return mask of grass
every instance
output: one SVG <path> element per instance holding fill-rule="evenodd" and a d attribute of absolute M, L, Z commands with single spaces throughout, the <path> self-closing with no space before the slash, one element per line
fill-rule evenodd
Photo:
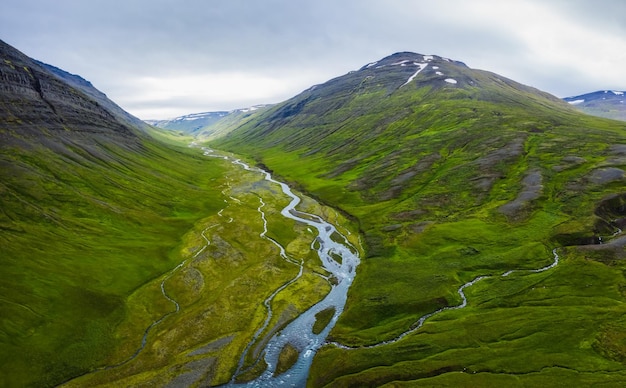
<path fill-rule="evenodd" d="M 315 315 L 316 320 L 313 326 L 312 331 L 314 334 L 318 334 L 322 332 L 330 322 L 335 313 L 335 308 L 331 307 L 326 309 L 319 312 Z"/>
<path fill-rule="evenodd" d="M 219 192 L 212 193 L 210 188 L 220 180 L 224 169 L 182 149 L 168 149 L 146 141 L 139 155 L 106 143 L 83 150 L 70 144 L 77 152 L 55 153 L 43 147 L 31 151 L 23 149 L 3 150 L 2 161 L 8 168 L 3 169 L 1 269 L 2 317 L 0 327 L 0 340 L 3 344 L 0 354 L 3 384 L 48 386 L 100 365 L 117 345 L 114 330 L 127 314 L 126 300 L 136 289 L 174 267 L 180 259 L 175 249 L 186 230 L 203 214 L 215 212 Z M 29 357 L 15 357 L 18 353 Z"/>
<path fill-rule="evenodd" d="M 321 379 L 311 381 L 314 386 L 326 385 L 331 381 L 333 386 L 340 386 L 374 382 L 380 385 L 394 381 L 417 381 L 428 386 L 430 377 L 439 375 L 438 384 L 454 385 L 458 375 L 450 372 L 460 372 L 472 375 L 483 373 L 483 378 L 502 376 L 516 376 L 520 383 L 533 380 L 532 375 L 548 374 L 549 367 L 590 375 L 594 372 L 608 383 L 616 384 L 623 379 L 623 365 L 618 357 L 611 359 L 596 351 L 603 342 L 603 332 L 623 332 L 623 327 L 614 320 L 624 313 L 623 296 L 615 290 L 615 283 L 623 282 L 624 278 L 600 264 L 577 259 L 568 259 L 550 273 L 518 275 L 514 278 L 495 278 L 483 281 L 467 290 L 470 306 L 466 309 L 447 312 L 432 318 L 414 335 L 392 345 L 369 350 L 352 350 L 346 358 L 343 351 L 329 347 L 320 352 L 321 360 L 332 363 L 340 371 L 321 373 L 317 376 L 335 376 L 329 380 Z M 495 379 L 484 384 L 497 384 Z M 471 380 L 482 381 L 476 377 Z"/>
<path fill-rule="evenodd" d="M 120 341 L 116 351 L 109 356 L 107 364 L 114 365 L 126 360 L 137 348 L 139 341 L 137 328 L 145 328 L 149 322 L 174 309 L 174 305 L 160 295 L 160 283 L 168 276 L 164 283 L 168 295 L 180 304 L 180 311 L 167 317 L 149 333 L 146 346 L 135 359 L 112 369 L 99 370 L 70 381 L 66 386 L 80 386 L 116 383 L 121 385 L 150 384 L 183 376 L 183 371 L 196 374 L 213 385 L 227 383 L 231 378 L 246 346 L 265 320 L 267 312 L 262 302 L 274 291 L 297 275 L 299 267 L 280 257 L 278 248 L 268 240 L 259 237 L 264 225 L 257 209 L 262 197 L 265 204 L 262 209 L 268 222 L 268 235 L 286 247 L 289 254 L 296 260 L 304 260 L 305 268 L 302 276 L 275 296 L 271 303 L 273 316 L 266 329 L 251 346 L 237 380 L 248 380 L 262 371 L 262 345 L 280 328 L 326 295 L 329 289 L 328 281 L 315 274 L 321 272 L 318 259 L 308 248 L 314 236 L 302 225 L 296 224 L 280 215 L 280 209 L 286 205 L 287 199 L 276 194 L 276 187 L 261 179 L 261 174 L 247 172 L 221 159 L 210 159 L 219 163 L 224 172 L 222 185 L 216 188 L 220 196 L 219 204 L 223 207 L 212 215 L 200 219 L 181 239 L 178 250 L 180 257 L 187 260 L 181 268 L 169 275 L 165 274 L 147 283 L 132 294 L 129 300 L 129 313 L 115 331 Z M 313 200 L 305 198 L 302 210 L 329 212 Z M 209 371 L 196 367 L 208 357 L 216 358 Z M 212 343 L 220 343 L 208 352 L 198 352 Z M 205 249 L 206 242 L 202 236 L 203 231 L 210 243 Z"/>
<path fill-rule="evenodd" d="M 298 267 L 281 259 L 274 244 L 260 238 L 262 222 L 258 209 L 260 196 L 264 199 L 269 236 L 281 243 L 294 258 L 304 260 L 305 270 L 301 279 L 277 295 L 273 303 L 275 316 L 261 342 L 287 320 L 306 309 L 328 292 L 329 283 L 314 273 L 322 273 L 317 257 L 308 249 L 313 235 L 304 227 L 278 214 L 288 201 L 257 174 L 247 173 L 223 160 L 203 156 L 200 150 L 186 147 L 186 140 L 160 134 L 158 142 L 147 138 L 122 145 L 108 139 L 93 140 L 68 137 L 55 145 L 33 142 L 31 148 L 5 145 L 0 156 L 2 171 L 0 225 L 1 290 L 0 305 L 0 386 L 54 386 L 82 375 L 67 385 L 91 385 L 117 381 L 134 385 L 196 372 L 219 384 L 230 380 L 243 349 L 265 318 L 264 298 L 298 273 Z M 147 327 L 167 314 L 166 318 L 148 332 L 146 346 L 133 361 L 127 362 L 138 350 Z M 302 204 L 307 211 L 330 212 L 312 200 L 307 198 Z M 180 313 L 172 314 L 176 306 L 161 294 L 161 283 L 169 296 L 180 304 Z M 211 350 L 192 357 L 187 354 L 208 346 Z M 208 365 L 208 359 L 216 360 L 205 370 L 196 365 Z M 212 243 L 207 247 L 202 232 Z"/>
<path fill-rule="evenodd" d="M 491 276 L 465 290 L 469 303 L 465 309 L 449 310 L 430 318 L 420 329 L 390 345 L 349 350 L 328 346 L 318 350 L 310 373 L 309 386 L 495 385 L 622 384 L 626 339 L 623 249 L 618 243 L 587 249 L 576 244 L 609 234 L 625 215 L 620 203 L 607 205 L 606 198 L 623 192 L 623 180 L 611 178 L 608 168 L 623 169 L 626 164 L 620 145 L 626 142 L 625 124 L 584 116 L 536 92 L 485 72 L 444 69 L 464 87 L 441 86 L 429 77 L 397 90 L 410 74 L 383 72 L 365 80 L 357 71 L 248 118 L 232 135 L 214 143 L 216 147 L 239 152 L 269 167 L 280 178 L 306 194 L 301 209 L 319 214 L 340 226 L 364 255 L 344 311 L 331 333 L 332 339 L 355 347 L 392 339 L 410 328 L 423 314 L 460 303 L 459 286 L 481 275 Z M 0 265 L 0 386 L 55 386 L 70 379 L 66 386 L 195 384 L 201 381 L 214 385 L 230 382 L 243 352 L 267 316 L 263 303 L 278 287 L 295 278 L 299 267 L 281 258 L 275 245 L 260 236 L 263 226 L 258 209 L 263 198 L 269 237 L 279 242 L 296 261 L 303 260 L 304 275 L 272 299 L 273 318 L 251 346 L 238 379 L 244 380 L 261 373 L 263 343 L 286 323 L 320 299 L 330 287 L 310 246 L 312 231 L 279 215 L 287 200 L 257 174 L 245 172 L 225 161 L 201 156 L 200 151 L 178 146 L 186 138 L 160 133 L 158 142 L 146 139 L 126 143 L 94 138 L 43 136 L 37 144 L 19 135 L 2 146 L 1 163 Z M 552 248 L 560 246 L 558 267 L 538 274 L 523 270 L 541 268 L 552 262 Z M 134 357 L 147 327 L 164 318 L 147 333 L 146 347 Z M 286 366 L 294 352 L 282 355 Z"/>
<path fill-rule="evenodd" d="M 298 360 L 299 352 L 294 346 L 290 344 L 286 344 L 280 352 L 276 368 L 274 375 L 277 376 L 285 372 L 291 368 Z"/>

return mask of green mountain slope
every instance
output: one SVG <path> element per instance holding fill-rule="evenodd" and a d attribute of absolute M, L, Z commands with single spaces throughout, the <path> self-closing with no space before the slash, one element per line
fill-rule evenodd
<path fill-rule="evenodd" d="M 343 211 L 359 222 L 367 253 L 350 293 L 347 308 L 331 334 L 334 340 L 351 347 L 381 344 L 415 327 L 419 318 L 440 308 L 462 303 L 458 288 L 478 276 L 492 276 L 467 289 L 468 308 L 449 310 L 429 319 L 422 328 L 391 344 L 350 350 L 329 345 L 316 354 L 310 385 L 356 386 L 413 384 L 467 386 L 535 385 L 550 386 L 567 380 L 618 384 L 626 379 L 623 364 L 626 347 L 623 247 L 626 242 L 620 229 L 624 222 L 624 167 L 626 163 L 626 124 L 583 115 L 558 98 L 488 72 L 471 69 L 461 63 L 434 56 L 398 53 L 315 87 L 268 110 L 211 145 L 247 155 L 320 200 Z M 531 272 L 553 262 L 552 248 L 559 248 L 560 264 L 549 271 Z"/>
<path fill-rule="evenodd" d="M 133 123 L 132 117 L 110 108 L 102 94 L 97 98 L 61 78 L 61 70 L 53 72 L 0 40 L 0 386 L 52 386 L 103 364 L 119 342 L 114 329 L 134 311 L 129 305 L 131 295 L 181 262 L 181 239 L 199 219 L 217 212 L 221 197 L 216 187 L 221 183 L 223 168 L 185 149 L 167 148 L 153 140 Z M 166 313 L 172 306 L 146 297 L 141 308 L 148 309 L 148 317 Z M 128 333 L 132 346 L 136 346 L 148 324 L 141 321 Z"/>

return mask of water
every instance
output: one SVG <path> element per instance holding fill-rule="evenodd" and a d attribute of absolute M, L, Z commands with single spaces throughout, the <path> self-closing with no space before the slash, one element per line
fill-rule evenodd
<path fill-rule="evenodd" d="M 221 156 L 246 170 L 263 174 L 265 180 L 280 186 L 282 192 L 291 199 L 290 203 L 281 210 L 281 214 L 285 217 L 304 224 L 317 231 L 317 236 L 311 244 L 311 248 L 316 250 L 323 267 L 336 281 L 331 284 L 331 291 L 319 302 L 298 317 L 270 339 L 264 350 L 264 357 L 267 367 L 263 374 L 256 379 L 244 384 L 229 384 L 253 387 L 284 386 L 304 386 L 306 382 L 314 355 L 325 342 L 327 337 L 343 310 L 346 302 L 348 290 L 354 279 L 360 259 L 357 251 L 335 227 L 318 216 L 298 211 L 296 207 L 301 201 L 300 197 L 294 194 L 288 185 L 273 178 L 269 172 L 254 168 L 239 160 L 235 160 Z M 289 370 L 278 376 L 274 376 L 280 353 L 286 344 L 290 344 L 299 350 L 298 360 Z M 316 320 L 315 315 L 320 312 L 333 307 L 335 312 L 329 324 L 318 334 L 314 334 L 312 329 Z M 212 150 L 204 149 L 205 155 L 212 156 Z M 340 256 L 341 260 L 337 261 L 332 257 Z"/>

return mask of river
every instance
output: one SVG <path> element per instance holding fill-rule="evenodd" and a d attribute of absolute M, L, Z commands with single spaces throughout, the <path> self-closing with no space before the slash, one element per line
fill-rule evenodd
<path fill-rule="evenodd" d="M 285 217 L 307 225 L 317 231 L 317 237 L 311 242 L 311 248 L 317 252 L 323 268 L 330 273 L 333 280 L 330 292 L 319 302 L 292 321 L 270 339 L 264 350 L 264 359 L 268 368 L 256 379 L 244 384 L 234 384 L 236 373 L 229 385 L 254 387 L 281 386 L 305 386 L 312 360 L 316 352 L 325 342 L 330 331 L 343 311 L 347 298 L 348 290 L 354 279 L 360 259 L 357 249 L 351 245 L 346 237 L 338 231 L 336 227 L 318 216 L 295 210 L 301 200 L 288 185 L 273 178 L 269 172 L 250 166 L 240 160 L 214 154 L 212 150 L 204 148 L 205 155 L 224 158 L 246 170 L 263 174 L 264 179 L 279 186 L 284 194 L 291 198 L 290 203 L 281 210 L 281 215 Z M 286 344 L 290 344 L 300 352 L 295 364 L 284 373 L 274 376 L 280 353 Z M 312 329 L 316 319 L 315 314 L 330 308 L 334 308 L 334 314 L 329 324 L 318 334 L 314 334 Z M 338 255 L 342 260 L 334 260 Z M 241 367 L 241 360 L 238 371 Z"/>

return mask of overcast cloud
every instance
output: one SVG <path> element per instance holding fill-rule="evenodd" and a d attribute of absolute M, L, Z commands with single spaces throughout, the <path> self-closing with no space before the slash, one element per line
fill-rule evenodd
<path fill-rule="evenodd" d="M 30 56 L 86 78 L 118 104 L 140 118 L 167 118 L 194 112 L 235 109 L 256 104 L 281 102 L 307 88 L 398 51 L 440 55 L 465 62 L 470 67 L 491 71 L 562 97 L 604 89 L 626 90 L 626 1 L 619 0 L 205 0 L 23 0 L 3 3 L 0 15 L 0 38 Z"/>

